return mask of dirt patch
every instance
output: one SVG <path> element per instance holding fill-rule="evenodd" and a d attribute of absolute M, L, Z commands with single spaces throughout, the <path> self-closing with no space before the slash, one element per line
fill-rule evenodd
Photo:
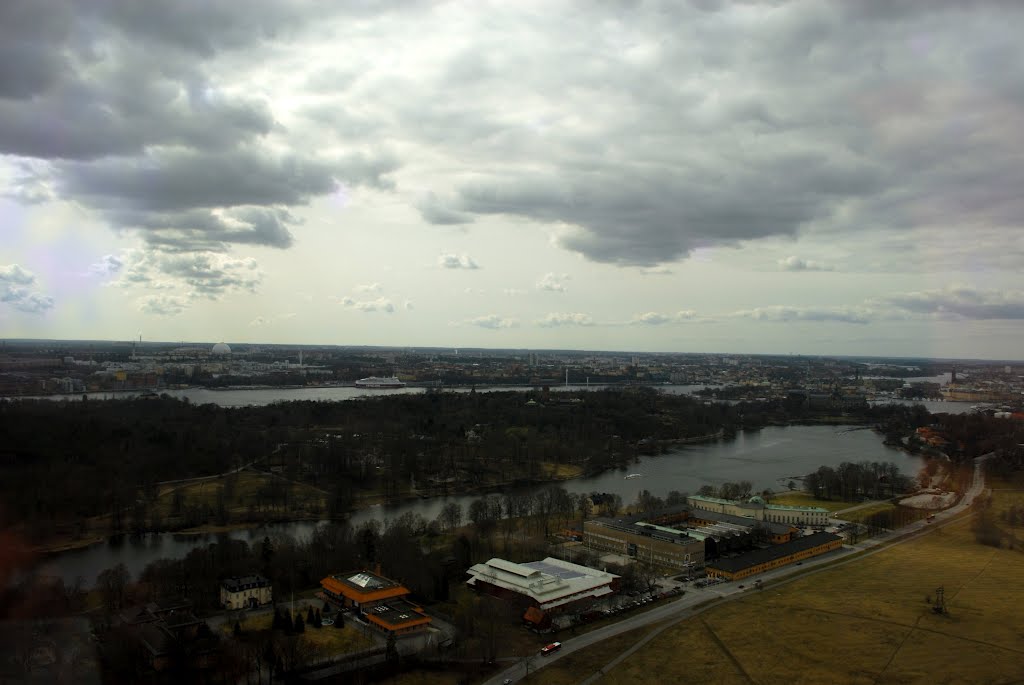
<path fill-rule="evenodd" d="M 944 509 L 949 507 L 956 503 L 957 494 L 953 492 L 949 492 L 936 489 L 923 490 L 910 497 L 900 500 L 899 505 L 919 509 Z"/>

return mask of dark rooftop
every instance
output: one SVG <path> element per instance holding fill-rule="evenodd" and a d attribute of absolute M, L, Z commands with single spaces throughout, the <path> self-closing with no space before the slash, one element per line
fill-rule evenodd
<path fill-rule="evenodd" d="M 399 627 L 409 622 L 426 618 L 424 614 L 420 613 L 417 606 L 405 600 L 398 599 L 373 607 L 366 612 L 392 627 Z"/>
<path fill-rule="evenodd" d="M 727 558 L 708 563 L 707 567 L 731 573 L 736 573 L 752 567 L 778 559 L 837 540 L 843 540 L 840 536 L 830 533 L 818 532 L 811 535 L 801 537 L 789 542 L 762 549 L 754 550 L 733 558 Z"/>
<path fill-rule="evenodd" d="M 761 521 L 750 518 L 737 516 L 698 508 L 693 508 L 691 511 L 691 517 L 749 527 L 751 527 L 759 525 L 773 534 L 784 534 L 790 530 L 790 526 L 782 524 L 765 521 Z"/>
<path fill-rule="evenodd" d="M 266 587 L 272 583 L 262 575 L 256 574 L 254 575 L 229 577 L 222 580 L 222 586 L 230 592 L 237 592 L 245 589 Z"/>

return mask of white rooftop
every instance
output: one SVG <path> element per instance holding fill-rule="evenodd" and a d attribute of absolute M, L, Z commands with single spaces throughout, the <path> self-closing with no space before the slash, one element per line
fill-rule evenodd
<path fill-rule="evenodd" d="M 588 596 L 597 597 L 612 593 L 609 585 L 619 576 L 598 570 L 550 557 L 541 561 L 522 563 L 517 563 L 494 557 L 486 563 L 473 565 L 467 572 L 472 576 L 466 583 L 472 586 L 481 581 L 530 597 L 536 601 L 541 609 L 548 609 Z"/>

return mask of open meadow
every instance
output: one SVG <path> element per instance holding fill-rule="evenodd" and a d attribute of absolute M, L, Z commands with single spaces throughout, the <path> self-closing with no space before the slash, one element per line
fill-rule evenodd
<path fill-rule="evenodd" d="M 671 627 L 606 674 L 600 682 L 611 685 L 674 682 L 749 683 L 1001 683 L 1024 680 L 1024 627 L 1019 608 L 1024 605 L 1024 553 L 977 544 L 967 518 L 855 562 L 812 573 L 780 586 L 768 584 L 763 591 L 749 590 L 743 597 Z M 588 649 L 585 657 L 557 662 L 537 675 L 537 682 L 580 682 L 618 654 L 599 645 Z M 943 586 L 948 613 L 941 615 L 932 610 L 938 588 Z"/>

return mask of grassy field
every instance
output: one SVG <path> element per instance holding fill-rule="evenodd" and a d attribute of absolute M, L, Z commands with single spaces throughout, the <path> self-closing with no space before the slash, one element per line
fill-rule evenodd
<path fill-rule="evenodd" d="M 540 464 L 540 471 L 543 478 L 557 480 L 571 479 L 583 475 L 583 466 L 567 464 L 560 464 L 552 462 L 544 462 Z"/>
<path fill-rule="evenodd" d="M 896 510 L 896 505 L 890 502 L 884 502 L 875 504 L 839 515 L 836 518 L 847 521 L 856 522 L 863 522 L 873 515 L 881 512 L 892 511 Z"/>
<path fill-rule="evenodd" d="M 225 487 L 225 477 L 178 485 L 163 486 L 157 501 L 157 512 L 165 520 L 171 516 L 175 489 L 184 497 L 185 506 L 200 506 L 211 509 L 216 507 L 218 493 Z M 232 476 L 235 480 L 233 496 L 227 501 L 227 509 L 233 514 L 241 514 L 247 512 L 249 506 L 257 504 L 260 491 L 265 489 L 276 477 L 269 474 L 246 470 Z M 322 511 L 326 507 L 325 494 L 310 486 L 289 482 L 289 505 L 292 511 L 314 507 Z"/>
<path fill-rule="evenodd" d="M 1018 608 L 1024 605 L 1024 589 L 1018 580 L 1024 573 L 1024 553 L 977 545 L 966 519 L 862 560 L 815 573 L 776 588 L 771 585 L 670 628 L 605 676 L 603 684 L 682 682 L 743 683 L 995 683 L 1024 680 L 1024 625 Z M 579 682 L 616 654 L 605 648 L 598 659 L 580 665 L 565 682 Z M 948 615 L 934 614 L 925 598 L 933 599 L 938 586 L 944 586 Z"/>
<path fill-rule="evenodd" d="M 560 659 L 552 665 L 530 675 L 517 682 L 527 685 L 574 685 L 587 675 L 594 673 L 597 669 L 615 655 L 628 649 L 653 630 L 656 626 L 647 626 L 614 637 Z M 543 657 L 537 656 L 534 663 L 542 663 Z M 682 679 L 675 682 L 684 682 Z"/>
<path fill-rule="evenodd" d="M 778 494 L 773 494 L 770 498 L 770 503 L 774 504 L 794 506 L 813 506 L 826 509 L 831 512 L 856 506 L 855 502 L 847 502 L 835 500 L 827 500 L 814 498 L 810 493 L 799 491 L 792 491 Z"/>

